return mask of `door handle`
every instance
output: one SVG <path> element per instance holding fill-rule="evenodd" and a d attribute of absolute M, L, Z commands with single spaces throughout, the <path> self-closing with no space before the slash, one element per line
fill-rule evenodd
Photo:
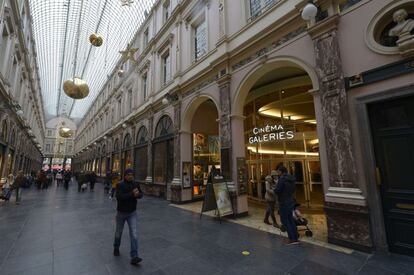
<path fill-rule="evenodd" d="M 376 184 L 379 186 L 383 185 L 382 184 L 381 174 L 380 171 L 379 167 L 376 167 L 376 176 L 375 174 L 376 178 Z"/>

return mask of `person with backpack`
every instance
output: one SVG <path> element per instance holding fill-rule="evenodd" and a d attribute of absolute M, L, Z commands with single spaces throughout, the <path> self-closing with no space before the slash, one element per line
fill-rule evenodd
<path fill-rule="evenodd" d="M 116 222 L 116 227 L 114 244 L 114 248 L 113 252 L 114 256 L 120 256 L 119 248 L 121 243 L 122 234 L 125 222 L 128 224 L 130 239 L 130 255 L 131 259 L 130 263 L 133 265 L 137 265 L 143 260 L 138 255 L 138 249 L 137 214 L 136 210 L 137 206 L 137 199 L 141 199 L 143 197 L 143 193 L 138 183 L 134 183 L 134 171 L 131 169 L 126 169 L 124 175 L 124 180 L 117 185 L 116 190 L 117 207 Z"/>
<path fill-rule="evenodd" d="M 284 243 L 288 245 L 293 244 L 299 244 L 298 239 L 299 237 L 294 218 L 293 217 L 293 212 L 295 205 L 295 201 L 294 197 L 295 191 L 295 179 L 292 175 L 288 174 L 287 168 L 281 165 L 277 168 L 277 172 L 279 177 L 277 185 L 275 191 L 274 191 L 278 198 L 279 206 L 280 217 L 282 225 L 286 228 L 288 235 L 289 240 Z"/>

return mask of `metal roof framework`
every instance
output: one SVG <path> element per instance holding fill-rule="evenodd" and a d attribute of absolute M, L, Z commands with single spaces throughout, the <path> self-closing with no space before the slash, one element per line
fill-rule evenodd
<path fill-rule="evenodd" d="M 93 102 L 99 94 L 121 57 L 119 51 L 125 49 L 145 19 L 145 15 L 150 11 L 156 0 L 135 0 L 129 5 L 122 4 L 129 1 L 107 0 L 55 0 L 51 1 L 39 0 L 29 0 L 33 23 L 33 33 L 36 44 L 37 56 L 39 67 L 40 82 L 46 118 L 49 119 L 60 115 L 67 116 L 77 121 L 83 118 Z M 75 76 L 80 77 L 88 83 L 90 91 L 89 96 L 81 100 L 74 100 L 66 95 L 63 90 L 63 81 Z M 89 42 L 89 35 L 96 33 L 103 37 L 105 43 L 100 47 L 94 47 Z"/>

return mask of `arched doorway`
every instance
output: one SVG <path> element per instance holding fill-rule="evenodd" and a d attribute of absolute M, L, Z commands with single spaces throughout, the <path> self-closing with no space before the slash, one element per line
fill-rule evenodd
<path fill-rule="evenodd" d="M 152 157 L 153 165 L 153 180 L 155 184 L 167 186 L 167 183 L 171 183 L 173 177 L 174 155 L 174 144 L 173 127 L 173 123 L 170 117 L 165 115 L 160 118 L 157 124 L 155 131 L 155 135 L 153 141 L 153 159 Z M 160 196 L 165 196 L 167 193 L 161 194 L 160 192 Z"/>
<path fill-rule="evenodd" d="M 246 166 L 247 185 L 245 189 L 248 200 L 248 213 L 257 213 L 263 220 L 264 211 L 259 208 L 265 204 L 265 177 L 271 174 L 271 170 L 276 170 L 277 166 L 283 164 L 296 179 L 296 199 L 305 213 L 313 215 L 308 217 L 312 223 L 313 219 L 318 222 L 317 238 L 326 241 L 326 220 L 324 212 L 324 167 L 326 167 L 326 154 L 318 149 L 324 144 L 324 138 L 321 118 L 321 111 L 319 99 L 311 92 L 318 89 L 318 80 L 316 75 L 310 67 L 297 60 L 290 58 L 279 58 L 259 65 L 250 72 L 240 86 L 233 104 L 233 117 L 243 119 L 233 119 L 232 124 L 233 137 L 243 135 L 244 139 L 233 143 L 236 158 L 245 160 Z"/>
<path fill-rule="evenodd" d="M 134 151 L 134 162 L 135 180 L 141 183 L 145 183 L 146 177 L 147 179 L 148 159 L 148 132 L 146 127 L 142 126 L 139 130 L 136 139 L 136 145 Z"/>
<path fill-rule="evenodd" d="M 209 174 L 213 166 L 220 170 L 220 144 L 217 106 L 213 100 L 207 97 L 202 97 L 194 101 L 187 113 L 187 120 L 189 124 L 183 126 L 189 128 L 191 135 L 191 165 L 189 170 L 184 164 L 183 166 L 187 171 L 183 171 L 190 179 L 190 184 L 192 191 L 192 199 L 202 198 L 205 193 L 207 183 Z"/>
<path fill-rule="evenodd" d="M 113 146 L 112 161 L 112 169 L 111 169 L 113 173 L 120 173 L 120 168 L 121 170 L 120 163 L 120 154 L 119 156 L 120 148 L 119 141 L 120 140 L 116 139 Z"/>
<path fill-rule="evenodd" d="M 132 139 L 130 134 L 128 132 L 124 138 L 123 146 L 122 150 L 123 152 L 122 153 L 121 170 L 122 176 L 126 168 L 132 168 Z"/>

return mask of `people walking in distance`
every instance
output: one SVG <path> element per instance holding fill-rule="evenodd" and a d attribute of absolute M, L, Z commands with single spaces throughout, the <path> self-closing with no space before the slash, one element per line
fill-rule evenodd
<path fill-rule="evenodd" d="M 64 187 L 67 191 L 68 190 L 70 179 L 71 181 L 72 175 L 72 174 L 70 170 L 66 170 L 63 175 L 64 183 Z"/>
<path fill-rule="evenodd" d="M 295 202 L 294 196 L 295 190 L 295 179 L 292 175 L 288 174 L 287 168 L 281 165 L 277 168 L 277 172 L 279 176 L 278 182 L 276 188 L 274 192 L 277 194 L 279 205 L 279 209 L 281 221 L 282 225 L 286 228 L 288 235 L 289 240 L 285 244 L 298 244 L 298 234 L 294 218 L 293 217 L 293 213 Z"/>
<path fill-rule="evenodd" d="M 131 264 L 136 265 L 143 260 L 138 255 L 138 243 L 137 220 L 137 214 L 136 210 L 137 204 L 137 199 L 142 198 L 143 194 L 138 183 L 134 183 L 134 171 L 131 169 L 126 169 L 124 175 L 124 180 L 117 185 L 116 190 L 117 207 L 116 222 L 116 227 L 114 245 L 114 250 L 113 252 L 114 256 L 120 256 L 119 246 L 120 248 L 122 234 L 125 222 L 128 224 L 130 239 L 130 250 Z"/>
<path fill-rule="evenodd" d="M 80 171 L 80 173 L 78 173 L 77 180 L 78 188 L 78 192 L 81 192 L 82 190 L 82 183 L 83 185 L 86 181 L 85 177 L 85 173 L 84 171 Z"/>
<path fill-rule="evenodd" d="M 14 190 L 16 195 L 16 204 L 19 204 L 20 202 L 20 188 L 23 186 L 25 179 L 24 175 L 22 170 L 20 170 L 17 175 L 16 178 L 11 186 L 12 190 Z"/>
<path fill-rule="evenodd" d="M 11 194 L 10 185 L 7 178 L 1 178 L 0 183 L 1 190 L 0 199 L 7 201 L 9 201 Z"/>
<path fill-rule="evenodd" d="M 104 186 L 105 194 L 107 194 L 108 196 L 111 187 L 112 181 L 112 176 L 110 171 L 108 171 L 107 170 L 106 175 L 104 182 Z"/>
<path fill-rule="evenodd" d="M 269 216 L 271 217 L 272 221 L 272 225 L 277 228 L 279 228 L 274 212 L 275 208 L 275 196 L 274 191 L 276 187 L 278 179 L 277 178 L 277 171 L 273 170 L 272 170 L 270 175 L 268 175 L 265 179 L 265 185 L 266 189 L 265 198 L 267 205 L 264 221 L 264 223 L 271 225 L 270 224 L 269 220 Z"/>
<path fill-rule="evenodd" d="M 63 175 L 61 171 L 59 171 L 56 175 L 56 180 L 58 188 L 61 183 L 62 183 L 63 179 Z"/>
<path fill-rule="evenodd" d="M 111 193 L 109 198 L 112 199 L 113 199 L 115 192 L 117 186 L 120 180 L 120 176 L 119 173 L 114 172 L 113 174 L 112 172 L 112 186 Z"/>
<path fill-rule="evenodd" d="M 88 175 L 90 186 L 90 192 L 93 192 L 94 191 L 94 187 L 96 182 L 97 176 L 95 172 L 94 171 L 90 171 Z"/>

